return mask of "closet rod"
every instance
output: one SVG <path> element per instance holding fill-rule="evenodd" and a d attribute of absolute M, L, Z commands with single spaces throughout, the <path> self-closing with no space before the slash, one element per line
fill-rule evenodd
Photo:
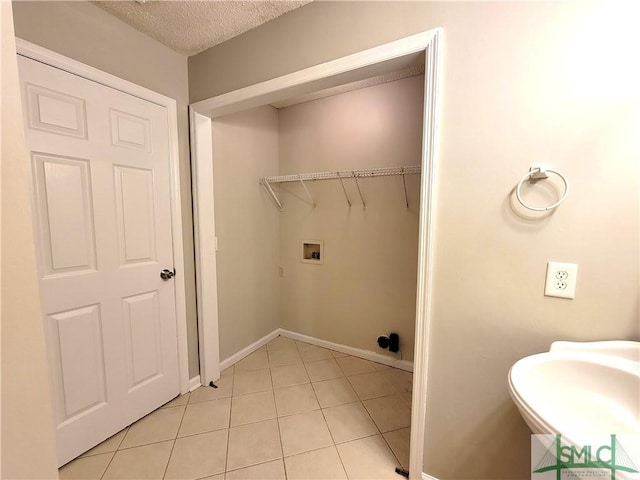
<path fill-rule="evenodd" d="M 299 174 L 265 177 L 260 180 L 272 183 L 297 182 L 302 180 L 306 181 L 317 180 L 322 180 L 371 177 L 410 174 L 418 174 L 422 171 L 420 166 L 406 166 L 404 167 L 390 167 L 354 170 Z"/>

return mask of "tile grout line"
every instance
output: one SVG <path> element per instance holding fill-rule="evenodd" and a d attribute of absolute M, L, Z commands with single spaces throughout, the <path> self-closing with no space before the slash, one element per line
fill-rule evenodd
<path fill-rule="evenodd" d="M 102 480 L 113 460 L 118 450 L 112 452 L 112 455 L 103 473 L 101 474 L 100 479 L 101 480 Z"/>
<path fill-rule="evenodd" d="M 275 397 L 273 385 L 273 376 L 271 368 L 270 361 L 268 354 L 267 355 L 267 360 L 269 364 L 269 372 L 271 380 L 272 390 L 271 390 L 274 401 L 274 405 L 276 412 L 276 420 L 275 418 L 277 428 L 280 447 L 281 457 L 282 464 L 286 480 L 287 478 L 286 464 L 284 460 L 284 452 L 282 438 L 276 402 L 275 401 Z"/>
<path fill-rule="evenodd" d="M 316 391 L 311 380 L 311 378 L 307 370 L 307 375 L 309 376 L 311 387 L 317 402 L 326 427 L 329 432 L 333 445 L 332 445 L 340 461 L 341 466 L 346 477 L 348 478 L 347 471 L 342 458 L 339 453 L 335 439 L 327 421 L 321 404 Z M 338 363 L 333 356 L 333 354 L 331 354 L 334 361 L 338 364 L 338 368 L 342 371 Z M 306 371 L 306 363 L 303 359 L 303 365 Z"/>
<path fill-rule="evenodd" d="M 381 434 L 383 440 L 388 447 L 392 454 L 396 460 L 399 466 L 408 470 L 408 465 L 403 465 L 398 456 L 387 439 L 384 435 L 385 434 Z"/>
<path fill-rule="evenodd" d="M 233 376 L 232 381 L 231 395 L 229 405 L 230 403 L 229 412 L 229 416 L 227 432 L 227 437 L 225 458 L 225 462 L 223 475 L 225 479 L 226 477 L 227 469 L 229 461 L 229 452 L 231 428 L 231 415 L 233 407 L 233 391 L 235 387 L 235 379 L 236 369 L 234 365 L 232 376 Z"/>
<path fill-rule="evenodd" d="M 383 433 L 387 433 L 389 432 L 382 432 L 380 428 L 373 418 L 372 414 L 370 413 L 363 400 L 361 402 L 365 411 L 371 420 L 378 431 L 383 441 L 388 447 L 396 461 L 398 466 L 405 467 L 400 460 L 389 443 Z M 399 430 L 407 427 L 402 427 L 396 430 Z M 373 397 L 376 398 L 384 398 L 382 397 Z M 408 465 L 406 468 L 408 469 Z M 370 400 L 372 399 L 367 399 Z"/>
<path fill-rule="evenodd" d="M 346 441 L 337 444 L 327 422 L 324 410 L 320 403 L 317 392 L 312 381 L 307 368 L 307 363 L 319 362 L 323 361 L 332 360 L 338 365 L 338 370 L 342 373 L 342 377 L 330 378 L 319 380 L 315 383 L 325 382 L 342 378 L 347 379 L 347 384 L 353 389 L 350 377 L 346 375 L 344 369 L 337 360 L 339 360 L 332 354 L 332 358 L 323 358 L 307 361 L 304 360 L 300 347 L 301 342 L 294 341 L 295 350 L 300 358 L 304 370 L 309 380 L 300 384 L 296 384 L 279 387 L 281 389 L 303 385 L 310 385 L 323 419 L 325 425 L 330 434 L 332 445 L 337 453 L 345 474 L 347 473 L 343 459 L 337 451 L 337 446 L 343 444 L 380 435 L 391 452 L 398 465 L 402 465 L 398 457 L 370 413 L 364 403 L 365 401 L 355 392 L 357 400 L 340 405 L 346 405 L 356 403 L 360 403 L 361 407 L 365 410 L 367 416 L 372 422 L 377 433 L 372 434 Z M 269 355 L 269 349 L 265 345 L 267 364 L 267 368 L 269 368 L 269 376 L 271 384 L 269 389 L 262 391 L 265 392 L 270 391 L 272 399 L 274 403 L 276 424 L 280 443 L 282 464 L 286 475 L 286 466 L 283 445 L 282 433 L 280 429 L 279 419 L 309 412 L 300 412 L 279 416 L 278 409 L 275 400 L 275 389 L 273 379 L 273 372 Z M 233 399 L 242 395 L 234 395 L 236 369 L 234 368 L 231 374 L 233 384 L 231 390 L 231 396 L 225 398 L 229 398 L 229 418 L 227 426 L 227 436 L 226 453 L 224 471 L 225 476 L 228 471 L 235 471 L 243 468 L 247 468 L 255 465 L 251 465 L 232 470 L 227 470 L 228 466 L 230 441 L 231 419 L 231 414 L 233 410 Z M 191 403 L 191 395 L 190 395 L 185 406 L 172 446 L 164 472 L 164 478 L 166 476 L 170 462 L 178 437 L 179 432 L 186 414 L 186 410 Z M 166 442 L 166 440 L 125 448 L 120 448 L 129 432 L 127 431 L 118 445 L 104 471 L 101 478 L 104 477 L 115 456 L 118 451 L 157 443 Z M 290 455 L 291 457 L 323 449 L 328 447 L 319 447 L 308 451 Z M 373 372 L 365 372 L 357 373 L 351 376 L 355 376 L 374 373 L 383 373 L 383 370 L 376 370 Z M 224 398 L 204 400 L 200 402 L 192 402 L 195 404 L 215 400 L 221 400 Z M 199 432 L 179 438 L 184 438 L 209 432 Z M 407 427 L 400 427 L 384 433 L 388 433 L 406 428 Z M 257 423 L 265 420 L 261 420 L 239 425 L 239 426 Z M 254 464 L 259 465 L 271 462 L 272 460 L 267 461 Z M 291 349 L 286 347 L 271 351 Z M 248 395 L 262 392 L 252 392 L 243 394 Z M 299 365 L 297 363 L 289 365 L 280 365 L 283 366 L 290 366 Z M 375 398 L 381 398 L 388 395 L 384 395 L 381 397 L 372 397 Z M 219 431 L 223 429 L 216 429 Z"/>
<path fill-rule="evenodd" d="M 341 377 L 322 379 L 314 383 L 324 382 L 346 378 L 348 384 L 353 388 L 350 377 L 345 374 L 345 370 L 336 357 L 331 354 L 332 358 L 317 358 L 307 361 L 304 360 L 300 346 L 302 342 L 296 342 L 293 344 L 301 362 L 289 365 L 281 365 L 284 366 L 292 366 L 301 364 L 308 378 L 304 383 L 282 386 L 282 389 L 298 385 L 310 385 L 318 406 L 319 407 L 309 411 L 320 410 L 327 428 L 330 434 L 332 445 L 335 449 L 338 445 L 336 442 L 332 432 L 328 427 L 328 425 L 324 412 L 325 408 L 320 405 L 317 392 L 311 379 L 307 367 L 307 363 L 319 362 L 333 360 L 338 366 L 338 371 L 342 373 Z M 189 394 L 186 404 L 182 407 L 184 408 L 176 434 L 173 439 L 161 440 L 138 445 L 134 445 L 126 448 L 121 447 L 129 433 L 129 427 L 118 444 L 115 451 L 106 453 L 112 453 L 111 457 L 101 476 L 103 478 L 113 461 L 117 452 L 149 445 L 166 442 L 168 440 L 173 442 L 171 450 L 169 454 L 168 460 L 164 470 L 164 476 L 166 476 L 170 462 L 172 456 L 178 439 L 204 434 L 209 432 L 209 431 L 190 434 L 183 437 L 179 437 L 179 432 L 184 420 L 186 416 L 186 411 L 189 405 L 225 399 L 223 397 L 192 402 L 192 395 Z M 283 462 L 284 464 L 284 453 L 282 441 L 282 436 L 280 430 L 279 419 L 305 412 L 292 413 L 287 415 L 278 416 L 278 411 L 275 402 L 275 389 L 273 381 L 273 372 L 268 354 L 270 350 L 266 349 L 268 366 L 271 384 L 270 388 L 264 391 L 270 391 L 276 411 L 276 415 L 275 419 L 277 424 Z M 371 416 L 371 414 L 364 404 L 364 400 L 355 392 L 358 399 L 353 402 L 348 402 L 345 404 L 349 404 L 357 402 L 364 406 L 368 416 L 372 421 L 378 433 L 361 437 L 359 438 L 364 438 L 380 434 L 384 437 L 385 442 L 391 450 L 395 458 L 398 458 L 391 446 L 380 429 Z M 227 452 L 224 471 L 227 472 L 228 461 L 229 441 L 231 425 L 231 417 L 233 398 L 242 395 L 233 395 L 233 391 L 235 386 L 235 381 L 231 389 L 231 396 L 225 398 L 229 398 L 229 417 L 227 439 Z M 374 373 L 378 373 L 377 370 L 373 372 L 360 372 L 362 373 L 351 375 L 354 376 Z M 232 381 L 235 380 L 236 369 L 234 368 L 230 375 L 232 376 Z M 293 350 L 293 348 L 287 347 L 274 350 L 273 351 L 285 350 L 289 349 Z M 399 430 L 407 427 L 402 427 L 391 431 Z M 309 450 L 310 451 L 318 450 L 325 447 L 321 447 L 321 448 Z M 215 429 L 211 431 L 219 431 L 223 429 Z M 254 422 L 249 422 L 246 424 L 256 423 L 259 421 Z M 181 406 L 177 405 L 174 407 L 177 408 Z M 164 408 L 160 406 L 158 410 Z M 340 443 L 349 443 L 347 441 Z M 307 452 L 302 452 L 299 454 L 306 453 Z M 260 393 L 258 392 L 250 392 L 253 393 Z M 345 358 L 342 356 L 338 358 Z M 247 393 L 243 395 L 250 395 Z M 165 408 L 172 408 L 170 407 L 164 407 Z"/>
<path fill-rule="evenodd" d="M 301 384 L 294 384 L 293 386 L 310 384 L 311 388 L 328 431 L 334 448 L 338 454 L 344 473 L 346 474 L 346 469 L 344 463 L 337 450 L 337 444 L 329 427 L 324 414 L 325 409 L 320 404 L 317 393 L 315 389 L 307 368 L 307 363 L 311 363 L 315 360 L 305 361 L 302 357 L 302 353 L 300 349 L 300 342 L 296 342 L 297 351 L 302 360 L 302 364 L 309 378 L 309 382 L 305 382 Z M 374 425 L 375 433 L 358 438 L 343 442 L 341 443 L 347 443 L 353 441 L 376 436 L 381 436 L 387 445 L 386 439 L 364 404 L 364 400 L 355 391 L 357 399 L 353 402 L 347 402 L 346 404 L 360 403 L 370 421 Z M 334 360 L 342 373 L 342 377 L 337 378 L 346 378 L 349 386 L 353 389 L 351 381 L 340 364 L 333 355 L 331 359 L 316 359 L 317 362 L 325 360 Z M 307 452 L 302 452 L 290 456 L 302 455 L 306 453 L 323 449 L 328 447 L 321 447 L 319 448 L 310 450 Z M 279 419 L 284 417 L 296 415 L 294 414 L 279 416 L 276 408 L 276 413 L 279 429 Z M 275 387 L 273 387 L 273 377 L 271 367 L 270 371 L 272 378 L 272 391 L 275 397 Z M 397 457 L 389 445 L 388 447 L 396 461 Z M 378 373 L 378 369 L 373 372 L 361 372 L 360 374 Z M 281 447 L 282 449 L 282 438 L 280 434 Z M 402 465 L 398 460 L 396 465 Z M 326 379 L 323 381 L 334 380 L 336 379 Z M 284 462 L 284 452 L 283 450 L 283 464 Z M 285 464 L 285 476 L 286 474 L 286 462 Z M 291 385 L 281 388 L 291 387 Z M 297 412 L 301 414 L 306 412 Z M 393 393 L 388 394 L 392 395 Z"/>
<path fill-rule="evenodd" d="M 130 450 L 147 446 L 154 445 L 172 440 L 170 437 L 169 439 L 161 440 L 154 440 L 147 443 L 121 448 L 116 451 L 118 452 L 122 452 Z"/>
<path fill-rule="evenodd" d="M 268 460 L 257 463 L 250 465 L 237 468 L 230 470 L 225 471 L 223 474 L 237 472 L 237 471 L 245 469 L 259 466 L 278 461 L 279 460 L 283 461 L 283 458 L 277 458 L 279 459 Z M 206 476 L 208 477 L 198 477 L 201 478 L 208 478 L 211 476 Z M 219 474 L 213 474 L 216 475 L 221 475 Z"/>
<path fill-rule="evenodd" d="M 340 463 L 347 479 L 349 479 L 350 478 L 344 461 L 341 455 L 340 456 L 340 452 L 337 447 L 337 443 L 336 445 L 334 440 L 334 448 L 337 454 L 340 461 Z M 326 423 L 326 418 L 325 421 Z"/>
<path fill-rule="evenodd" d="M 374 426 L 377 431 L 377 433 L 370 435 L 368 435 L 348 441 L 342 442 L 340 445 L 364 439 L 373 437 L 380 436 L 385 443 L 388 447 L 397 463 L 397 465 L 402 466 L 402 463 L 398 459 L 390 445 L 389 445 L 379 427 L 372 417 L 370 413 L 364 404 L 363 400 L 361 398 L 358 403 L 360 403 L 365 412 L 372 422 Z M 338 452 L 339 457 L 343 465 L 344 470 L 348 477 L 347 471 L 339 451 Z M 336 446 L 336 450 L 338 450 L 337 445 Z"/>
<path fill-rule="evenodd" d="M 177 428 L 176 431 L 171 448 L 163 474 L 162 478 L 165 479 L 167 472 L 175 446 L 179 433 L 181 427 L 189 404 L 190 396 L 190 392 L 187 400 L 187 404 L 184 405 L 184 410 Z"/>
<path fill-rule="evenodd" d="M 112 462 L 115 457 L 116 454 L 120 448 L 120 446 L 124 440 L 128 431 L 130 427 L 131 426 L 127 426 L 126 429 L 127 430 L 118 444 L 116 448 L 112 453 L 112 455 L 104 471 L 100 476 L 100 480 L 102 480 Z M 74 459 L 73 461 L 77 460 L 78 459 Z"/>
<path fill-rule="evenodd" d="M 285 479 L 289 478 L 288 477 L 283 444 L 282 435 L 280 427 L 280 416 L 277 419 L 278 430 L 282 455 L 282 459 L 285 475 Z M 294 340 L 294 344 L 297 352 L 300 357 L 302 366 L 306 374 L 309 379 L 309 384 L 311 384 L 311 379 L 301 354 L 298 342 Z M 312 390 L 315 397 L 315 392 L 312 386 Z M 290 414 L 286 417 L 295 415 L 297 414 Z M 319 403 L 318 401 L 318 406 L 320 406 Z M 285 416 L 281 417 L 284 418 Z"/>
<path fill-rule="evenodd" d="M 267 354 L 267 365 L 266 369 L 268 369 L 271 383 L 271 387 L 270 389 L 254 392 L 247 393 L 240 395 L 235 395 L 231 397 L 231 410 L 233 407 L 233 398 L 248 395 L 259 393 L 271 392 L 274 403 L 274 408 L 276 408 L 275 404 L 275 400 L 273 392 L 273 382 L 268 354 L 268 350 L 266 350 Z M 278 428 L 278 434 L 281 445 L 281 438 L 277 416 L 277 408 L 276 411 L 276 417 L 274 418 L 259 420 L 241 424 L 231 427 L 231 411 L 229 418 L 229 439 L 230 437 L 230 432 L 231 428 L 235 428 L 271 420 L 275 420 Z M 227 469 L 228 465 L 229 443 L 231 442 L 227 441 L 227 458 L 225 466 L 225 478 L 227 472 L 235 471 L 271 462 L 276 460 L 267 460 L 267 461 L 241 467 L 230 470 Z M 259 368 L 251 371 L 263 370 L 266 368 Z M 279 459 L 283 461 L 283 455 Z M 281 453 L 282 451 L 282 444 L 281 446 Z M 234 376 L 235 374 L 235 368 L 234 370 Z"/>
<path fill-rule="evenodd" d="M 112 453 L 116 453 L 120 451 L 124 451 L 146 446 L 160 443 L 172 440 L 171 439 L 159 440 L 150 441 L 146 443 L 128 446 L 123 447 L 122 445 L 126 437 L 126 433 L 122 440 L 119 443 L 117 449 Z M 140 419 L 127 427 L 127 434 L 130 428 L 141 420 L 154 413 L 160 410 L 165 410 L 171 408 L 176 408 L 185 407 L 185 411 L 187 404 L 170 407 L 160 407 Z M 104 453 L 110 453 L 109 451 Z M 184 411 L 183 414 L 184 417 Z"/>
<path fill-rule="evenodd" d="M 336 362 L 345 375 L 345 377 L 352 388 L 356 394 L 362 407 L 373 424 L 378 433 L 373 435 L 362 437 L 359 439 L 354 439 L 354 440 L 359 440 L 363 438 L 368 438 L 379 435 L 388 447 L 392 454 L 398 465 L 402 466 L 402 463 L 398 459 L 395 453 L 391 447 L 388 443 L 383 433 L 378 425 L 373 418 L 360 395 L 355 389 L 351 381 L 349 376 L 344 372 L 344 370 L 338 361 L 336 359 Z M 354 376 L 370 373 L 376 373 L 377 371 L 371 372 L 363 372 L 359 374 L 355 374 L 350 376 Z M 343 467 L 345 470 L 345 474 L 347 474 L 346 469 L 343 461 Z M 342 456 L 341 458 L 340 453 L 338 450 L 338 454 L 342 462 Z M 342 443 L 348 443 L 347 441 Z M 337 445 L 336 448 L 337 451 Z"/>
<path fill-rule="evenodd" d="M 281 459 L 285 475 L 285 479 L 288 479 L 287 472 L 286 464 L 285 460 L 283 444 L 282 435 L 280 427 L 279 418 L 276 418 L 276 425 L 278 430 L 278 434 L 280 446 L 281 454 Z"/>
<path fill-rule="evenodd" d="M 212 430 L 207 430 L 195 433 L 192 433 L 187 435 L 183 435 L 176 438 L 176 440 L 179 440 L 184 439 L 215 432 L 219 432 L 223 430 L 227 430 L 229 428 L 227 427 L 224 427 L 220 428 L 216 428 Z M 162 443 L 164 441 L 157 441 L 159 442 L 153 442 L 153 444 L 158 443 Z M 169 441 L 167 440 L 163 440 L 165 441 Z"/>

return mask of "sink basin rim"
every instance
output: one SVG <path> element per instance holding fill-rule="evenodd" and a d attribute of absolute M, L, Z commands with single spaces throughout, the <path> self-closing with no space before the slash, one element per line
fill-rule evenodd
<path fill-rule="evenodd" d="M 530 370 L 538 368 L 553 368 L 553 362 L 562 362 L 566 360 L 569 371 L 575 364 L 580 369 L 582 364 L 592 364 L 606 375 L 607 370 L 614 369 L 619 371 L 622 391 L 629 391 L 629 382 L 637 378 L 640 392 L 640 361 L 636 360 L 636 351 L 640 356 L 640 342 L 620 341 L 606 342 L 554 342 L 549 352 L 536 354 L 520 359 L 511 367 L 508 377 L 509 392 L 522 417 L 534 433 L 560 433 L 567 434 L 565 426 L 561 427 L 558 415 L 539 402 L 536 409 L 532 403 L 532 391 L 527 391 L 527 376 Z M 620 402 L 620 410 L 613 415 L 610 425 L 619 425 L 620 412 L 625 416 L 628 411 L 632 418 L 638 417 L 638 421 L 630 424 L 633 433 L 640 433 L 640 416 L 633 409 L 634 400 L 633 395 L 628 402 L 625 394 L 625 401 Z M 578 391 L 586 388 L 587 394 L 593 385 L 588 378 L 586 383 L 580 383 Z M 540 382 L 540 378 L 528 378 Z M 551 382 L 558 379 L 551 377 Z M 614 403 L 614 409 L 618 406 Z"/>

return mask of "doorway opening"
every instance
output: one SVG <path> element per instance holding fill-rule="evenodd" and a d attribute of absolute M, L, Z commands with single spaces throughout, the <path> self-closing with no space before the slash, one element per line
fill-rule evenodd
<path fill-rule="evenodd" d="M 422 462 L 426 400 L 432 264 L 432 250 L 435 168 L 436 106 L 440 30 L 432 30 L 284 76 L 196 103 L 190 106 L 194 195 L 194 210 L 200 359 L 202 383 L 206 385 L 220 376 L 220 347 L 219 349 L 216 246 L 213 157 L 216 148 L 212 134 L 212 120 L 230 114 L 327 89 L 334 88 L 412 68 L 424 64 L 424 99 L 423 112 L 419 222 L 414 355 L 410 453 L 410 478 L 420 478 L 423 470 Z"/>

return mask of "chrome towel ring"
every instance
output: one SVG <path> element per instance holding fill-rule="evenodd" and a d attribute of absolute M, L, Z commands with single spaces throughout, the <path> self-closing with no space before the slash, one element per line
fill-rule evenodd
<path fill-rule="evenodd" d="M 518 184 L 515 191 L 517 199 L 521 205 L 528 209 L 535 211 L 546 211 L 554 209 L 558 206 L 567 198 L 569 191 L 569 185 L 567 180 L 563 174 L 546 166 L 531 166 L 528 173 L 527 173 Z M 544 179 L 548 178 L 548 173 L 552 173 L 560 177 L 564 185 L 564 191 L 559 200 L 556 202 L 550 205 L 542 207 L 537 207 L 529 205 L 522 199 L 521 190 L 523 183 L 529 179 Z"/>

